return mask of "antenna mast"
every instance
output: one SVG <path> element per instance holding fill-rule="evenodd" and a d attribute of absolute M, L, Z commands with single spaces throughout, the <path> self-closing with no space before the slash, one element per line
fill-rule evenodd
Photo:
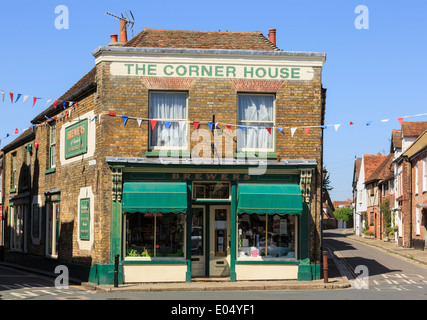
<path fill-rule="evenodd" d="M 125 11 L 126 18 L 122 13 L 121 16 L 118 16 L 108 12 L 105 13 L 113 17 L 123 21 L 125 22 L 127 28 L 129 25 L 129 29 L 132 30 L 132 38 L 134 35 L 133 29 L 134 25 L 134 17 L 132 11 L 129 10 L 129 12 Z"/>

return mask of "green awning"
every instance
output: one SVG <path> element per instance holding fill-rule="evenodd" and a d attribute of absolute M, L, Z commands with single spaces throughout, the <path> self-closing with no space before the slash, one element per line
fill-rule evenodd
<path fill-rule="evenodd" d="M 256 183 L 250 184 L 249 183 L 243 184 L 244 183 L 238 185 L 237 214 L 245 213 L 252 214 L 252 213 L 261 214 L 301 214 L 303 209 L 302 206 L 303 202 L 301 189 L 299 185 L 295 184 L 260 184 Z"/>
<path fill-rule="evenodd" d="M 144 182 L 125 182 L 123 188 L 123 199 L 122 204 L 123 212 L 132 213 L 139 212 L 143 213 L 150 212 L 154 213 L 159 212 L 167 213 L 171 212 L 176 213 L 187 213 L 187 184 L 185 183 Z"/>

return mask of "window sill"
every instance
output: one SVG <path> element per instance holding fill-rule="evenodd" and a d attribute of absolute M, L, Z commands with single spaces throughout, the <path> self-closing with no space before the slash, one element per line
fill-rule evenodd
<path fill-rule="evenodd" d="M 298 265 L 299 263 L 297 259 L 295 258 L 270 258 L 264 259 L 260 258 L 256 259 L 252 258 L 239 258 L 236 260 L 236 264 L 281 264 Z"/>
<path fill-rule="evenodd" d="M 16 193 L 16 188 L 12 188 L 14 189 L 9 189 L 9 193 Z"/>
<path fill-rule="evenodd" d="M 237 158 L 264 158 L 266 157 L 268 159 L 277 159 L 277 154 L 274 152 L 269 152 L 249 151 L 245 151 L 243 152 L 238 152 L 234 154 L 234 157 Z"/>
<path fill-rule="evenodd" d="M 45 174 L 49 174 L 54 173 L 56 172 L 56 168 L 50 168 L 52 169 L 45 170 Z"/>
<path fill-rule="evenodd" d="M 168 150 L 167 152 L 160 150 L 154 150 L 150 151 L 146 151 L 145 156 L 148 157 L 156 157 L 163 156 L 172 157 L 177 156 L 181 158 L 190 158 L 191 154 L 189 151 L 177 150 L 173 150 L 175 151 Z"/>

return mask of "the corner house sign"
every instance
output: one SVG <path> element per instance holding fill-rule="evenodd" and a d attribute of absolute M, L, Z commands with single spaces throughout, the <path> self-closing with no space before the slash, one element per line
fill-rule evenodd
<path fill-rule="evenodd" d="M 72 125 L 65 129 L 65 159 L 67 159 L 83 154 L 87 153 L 88 143 L 88 119 L 79 122 L 73 125 Z"/>
<path fill-rule="evenodd" d="M 311 80 L 313 77 L 313 67 L 286 66 L 267 66 L 245 65 L 209 64 L 197 64 L 175 63 L 166 64 L 158 63 L 132 63 L 112 62 L 110 69 L 112 75 L 125 76 L 181 77 L 202 78 L 218 78 L 264 80 Z"/>

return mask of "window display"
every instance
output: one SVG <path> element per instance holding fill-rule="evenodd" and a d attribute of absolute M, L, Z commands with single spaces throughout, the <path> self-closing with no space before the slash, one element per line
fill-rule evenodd
<path fill-rule="evenodd" d="M 295 217 L 291 215 L 278 215 L 240 214 L 238 217 L 238 258 L 295 258 Z"/>
<path fill-rule="evenodd" d="M 135 213 L 126 215 L 126 257 L 184 257 L 184 231 L 185 215 L 173 213 Z"/>

